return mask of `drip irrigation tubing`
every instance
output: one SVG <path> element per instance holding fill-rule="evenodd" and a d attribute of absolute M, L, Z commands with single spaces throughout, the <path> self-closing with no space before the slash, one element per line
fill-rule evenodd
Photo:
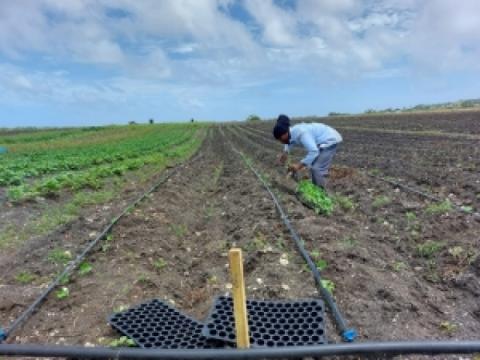
<path fill-rule="evenodd" d="M 322 285 L 322 278 L 318 269 L 305 248 L 300 237 L 292 225 L 287 215 L 280 204 L 277 198 L 267 183 L 262 176 L 251 164 L 244 154 L 240 151 L 229 141 L 231 147 L 244 161 L 248 167 L 257 177 L 271 197 L 275 206 L 280 214 L 282 220 L 289 231 L 301 255 L 307 264 L 313 275 L 317 286 L 321 294 L 331 311 L 342 339 L 347 342 L 353 342 L 357 336 L 356 330 L 352 328 L 348 328 L 345 321 L 329 291 Z M 226 138 L 221 128 L 222 135 Z"/>
<path fill-rule="evenodd" d="M 364 172 L 365 175 L 374 179 L 385 182 L 393 186 L 397 187 L 424 197 L 425 198 L 437 202 L 443 202 L 444 200 L 438 197 L 404 184 L 379 176 L 374 175 L 367 172 Z M 480 212 L 473 212 L 469 210 L 455 204 L 452 204 L 453 209 L 459 212 L 466 214 L 471 215 L 476 218 L 480 218 Z M 266 140 L 273 143 L 273 141 L 264 138 L 259 133 L 267 134 L 262 131 L 255 129 L 254 133 Z M 248 127 L 243 127 L 248 129 L 253 130 L 252 128 Z M 242 128 L 241 126 L 237 128 Z M 248 132 L 248 130 L 245 131 Z"/>
<path fill-rule="evenodd" d="M 118 221 L 133 209 L 136 205 L 142 201 L 175 174 L 186 161 L 177 165 L 150 188 L 134 201 L 127 206 L 122 212 L 111 221 L 97 237 L 90 242 L 88 244 L 85 248 L 49 285 L 36 299 L 32 304 L 15 319 L 9 327 L 4 330 L 0 327 L 0 344 L 4 341 L 23 323 L 32 315 L 43 302 L 55 287 L 59 285 L 63 278 L 69 275 L 80 263 L 91 250 L 103 239 L 107 236 Z M 199 156 L 196 153 L 193 157 Z"/>
<path fill-rule="evenodd" d="M 372 355 L 404 355 L 417 354 L 428 355 L 451 354 L 472 354 L 480 352 L 480 341 L 403 341 L 399 342 L 370 342 L 350 344 L 332 344 L 313 346 L 305 346 L 266 348 L 255 348 L 243 350 L 235 349 L 197 349 L 193 350 L 167 349 L 145 349 L 123 348 L 117 349 L 101 347 L 64 346 L 48 345 L 10 344 L 0 344 L 0 355 L 5 356 L 41 357 L 56 358 L 61 357 L 66 358 L 89 359 L 154 359 L 171 360 L 230 359 L 228 360 L 277 358 L 288 359 L 294 359 L 310 357 L 317 358 L 323 356 Z"/>

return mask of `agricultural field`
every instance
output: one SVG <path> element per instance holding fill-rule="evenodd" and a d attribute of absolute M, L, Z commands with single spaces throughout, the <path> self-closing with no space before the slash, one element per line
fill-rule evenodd
<path fill-rule="evenodd" d="M 422 339 L 470 339 L 480 332 L 480 218 L 480 112 L 450 112 L 446 114 L 408 114 L 383 116 L 303 119 L 328 123 L 337 128 L 344 138 L 331 171 L 328 188 L 332 202 L 324 213 L 310 209 L 294 193 L 299 185 L 275 160 L 283 147 L 271 137 L 272 121 L 208 125 L 157 125 L 63 130 L 0 135 L 0 145 L 12 150 L 1 158 L 0 273 L 0 325 L 7 326 L 33 301 L 49 282 L 131 201 L 166 174 L 172 175 L 119 221 L 108 236 L 85 258 L 81 265 L 52 293 L 41 307 L 7 342 L 95 345 L 118 345 L 119 336 L 105 321 L 110 314 L 154 298 L 164 300 L 197 319 L 206 317 L 214 297 L 230 291 L 227 252 L 233 245 L 244 249 L 247 297 L 261 299 L 318 298 L 318 290 L 270 196 L 248 165 L 254 167 L 276 196 L 301 237 L 349 325 L 359 331 L 359 341 Z M 340 342 L 332 318 L 327 319 L 327 336 L 331 342 Z M 383 180 L 397 182 L 440 198 L 435 201 Z M 302 156 L 302 151 L 294 151 L 293 157 Z"/>

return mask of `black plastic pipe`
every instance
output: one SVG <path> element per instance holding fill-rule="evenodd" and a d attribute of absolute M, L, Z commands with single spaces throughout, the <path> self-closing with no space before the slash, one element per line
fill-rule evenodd
<path fill-rule="evenodd" d="M 230 359 L 228 360 L 278 358 L 289 359 L 296 358 L 330 356 L 365 355 L 396 355 L 419 354 L 427 355 L 450 354 L 471 354 L 480 352 L 480 341 L 404 341 L 400 342 L 378 342 L 291 347 L 263 348 L 256 348 L 244 350 L 234 349 L 202 349 L 196 350 L 174 349 L 163 349 L 115 348 L 45 345 L 11 344 L 0 344 L 0 356 L 44 357 L 53 358 L 58 357 L 84 359 L 154 359 L 173 360 L 184 359 L 189 360 L 212 359 Z"/>
<path fill-rule="evenodd" d="M 176 173 L 183 163 L 176 165 L 168 174 L 163 176 L 148 190 L 124 209 L 118 216 L 114 218 L 104 230 L 93 240 L 85 248 L 49 285 L 26 310 L 21 313 L 6 330 L 0 329 L 0 344 L 5 340 L 23 323 L 29 318 L 47 297 L 56 286 L 60 283 L 63 278 L 71 273 L 80 263 L 89 252 L 103 239 L 109 234 L 116 223 L 132 209 Z"/>
<path fill-rule="evenodd" d="M 304 259 L 313 275 L 316 284 L 323 298 L 326 302 L 335 320 L 338 329 L 341 336 L 344 341 L 350 342 L 354 341 L 358 334 L 356 330 L 352 328 L 348 328 L 345 321 L 329 291 L 323 286 L 320 272 L 311 258 L 307 250 L 306 250 L 300 237 L 293 227 L 288 217 L 279 202 L 277 198 L 261 175 L 257 171 L 247 160 L 244 154 L 240 151 L 231 143 L 230 144 L 233 150 L 242 157 L 249 168 L 256 176 L 260 181 L 273 200 L 275 206 L 280 214 L 282 220 L 289 231 L 301 255 Z"/>

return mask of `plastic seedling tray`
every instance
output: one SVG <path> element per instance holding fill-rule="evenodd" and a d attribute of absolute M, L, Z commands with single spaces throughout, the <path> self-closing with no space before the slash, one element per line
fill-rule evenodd
<path fill-rule="evenodd" d="M 224 347 L 224 344 L 207 338 L 202 335 L 203 324 L 189 317 L 158 299 L 153 300 L 142 304 L 119 313 L 114 314 L 107 319 L 113 328 L 132 339 L 137 345 L 143 348 L 186 349 L 194 349 L 215 348 Z"/>
<path fill-rule="evenodd" d="M 307 300 L 283 301 L 267 301 L 247 300 L 247 306 L 250 341 L 251 347 L 270 347 L 316 345 L 326 344 L 324 316 L 324 301 L 313 299 Z M 207 337 L 235 344 L 235 329 L 233 311 L 233 302 L 231 298 L 221 296 L 216 299 L 202 331 L 203 335 Z"/>

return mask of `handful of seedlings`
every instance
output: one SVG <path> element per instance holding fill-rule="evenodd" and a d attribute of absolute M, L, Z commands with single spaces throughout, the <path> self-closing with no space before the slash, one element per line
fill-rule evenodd
<path fill-rule="evenodd" d="M 308 180 L 303 180 L 298 184 L 297 189 L 297 195 L 300 201 L 310 208 L 314 210 L 318 214 L 330 215 L 333 211 L 334 205 L 333 199 L 329 197 L 325 191 Z"/>

